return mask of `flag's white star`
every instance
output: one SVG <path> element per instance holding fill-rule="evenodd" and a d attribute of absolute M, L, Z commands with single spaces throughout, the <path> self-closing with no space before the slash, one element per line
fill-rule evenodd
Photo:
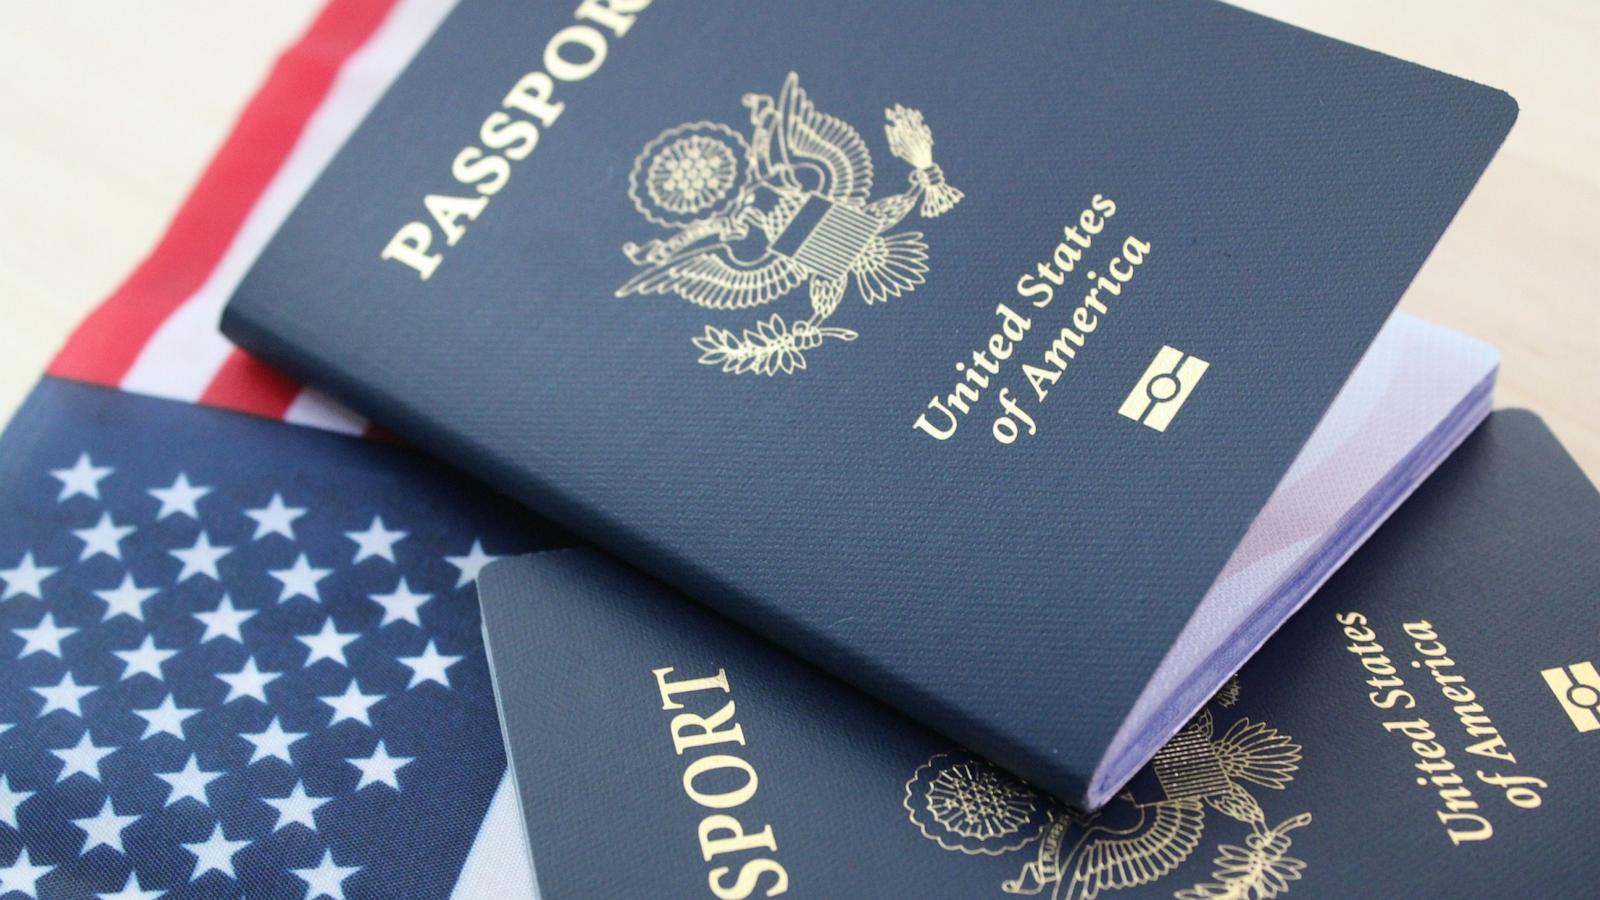
<path fill-rule="evenodd" d="M 115 589 L 96 590 L 92 593 L 108 604 L 101 621 L 107 621 L 119 615 L 125 615 L 140 621 L 144 621 L 143 602 L 156 594 L 156 589 L 138 587 L 130 573 L 125 573 L 122 581 Z"/>
<path fill-rule="evenodd" d="M 352 562 L 359 563 L 370 557 L 381 558 L 395 563 L 394 544 L 407 536 L 408 532 L 396 530 L 387 530 L 383 523 L 381 516 L 374 516 L 371 524 L 366 531 L 349 531 L 344 534 L 358 545 Z"/>
<path fill-rule="evenodd" d="M 68 748 L 50 749 L 51 753 L 63 761 L 63 767 L 57 777 L 57 783 L 64 781 L 76 774 L 83 774 L 96 780 L 100 780 L 100 766 L 104 757 L 115 751 L 116 747 L 95 745 L 86 729 L 76 746 Z"/>
<path fill-rule="evenodd" d="M 407 689 L 429 681 L 434 681 L 448 688 L 450 686 L 447 669 L 463 657 L 456 655 L 443 655 L 437 651 L 434 640 L 430 640 L 422 654 L 414 657 L 399 657 L 398 661 L 412 670 L 412 675 Z"/>
<path fill-rule="evenodd" d="M 264 802 L 274 807 L 278 812 L 278 817 L 271 831 L 275 832 L 289 825 L 298 823 L 313 831 L 317 828 L 314 818 L 314 812 L 332 797 L 312 797 L 307 795 L 302 782 L 297 782 L 290 795 L 282 798 L 262 798 Z"/>
<path fill-rule="evenodd" d="M 9 781 L 9 774 L 0 774 L 0 821 L 15 829 L 21 830 L 17 817 L 17 808 L 36 792 L 30 791 L 17 791 L 12 788 Z"/>
<path fill-rule="evenodd" d="M 191 485 L 185 473 L 180 472 L 170 487 L 149 489 L 148 493 L 160 501 L 161 507 L 157 514 L 158 521 L 173 515 L 181 514 L 197 520 L 199 516 L 196 506 L 197 501 L 211 492 L 211 487 Z"/>
<path fill-rule="evenodd" d="M 187 842 L 180 844 L 197 858 L 195 867 L 190 877 L 191 882 L 199 879 L 211 871 L 217 871 L 231 879 L 236 877 L 233 865 L 233 857 L 251 842 L 244 840 L 230 840 L 225 838 L 222 826 L 219 821 L 208 839 L 200 842 Z"/>
<path fill-rule="evenodd" d="M 235 608 L 229 596 L 225 594 L 214 611 L 193 613 L 194 617 L 205 625 L 205 630 L 199 642 L 203 643 L 217 637 L 229 637 L 242 644 L 241 624 L 256 614 L 256 610 Z"/>
<path fill-rule="evenodd" d="M 379 627 L 398 621 L 406 621 L 421 627 L 419 607 L 431 599 L 432 594 L 418 593 L 409 588 L 406 579 L 402 576 L 396 589 L 390 594 L 372 594 L 369 598 L 384 608 L 384 615 Z"/>
<path fill-rule="evenodd" d="M 415 758 L 391 756 L 387 751 L 384 743 L 381 739 L 372 755 L 365 758 L 351 758 L 347 760 L 362 773 L 356 791 L 372 784 L 385 784 L 398 791 L 400 787 L 398 781 L 398 771 L 411 762 Z"/>
<path fill-rule="evenodd" d="M 468 554 L 461 556 L 445 556 L 446 561 L 459 570 L 459 575 L 455 587 L 458 589 L 476 581 L 482 569 L 489 563 L 501 557 L 486 554 L 479 540 L 475 540 Z"/>
<path fill-rule="evenodd" d="M 155 648 L 153 636 L 146 635 L 140 646 L 134 649 L 113 651 L 116 656 L 123 660 L 126 666 L 121 676 L 123 680 L 131 678 L 139 674 L 146 674 L 160 681 L 163 677 L 161 667 L 164 662 L 177 654 L 177 650 Z"/>
<path fill-rule="evenodd" d="M 284 731 L 278 719 L 274 717 L 264 731 L 253 733 L 244 733 L 239 735 L 254 745 L 255 749 L 249 762 L 252 764 L 264 758 L 274 757 L 292 765 L 290 746 L 295 742 L 304 737 L 306 733 Z"/>
<path fill-rule="evenodd" d="M 200 712 L 200 708 L 180 708 L 176 706 L 174 696 L 168 695 L 159 706 L 147 709 L 134 709 L 133 712 L 146 720 L 147 725 L 141 739 L 145 739 L 159 733 L 169 734 L 180 739 L 184 739 L 183 724 L 187 719 Z"/>
<path fill-rule="evenodd" d="M 269 571 L 270 575 L 282 584 L 278 602 L 282 603 L 297 596 L 303 596 L 321 603 L 317 583 L 332 573 L 331 569 L 312 567 L 306 555 L 302 552 L 290 568 Z"/>
<path fill-rule="evenodd" d="M 331 617 L 324 621 L 324 625 L 318 633 L 309 635 L 296 635 L 296 639 L 305 644 L 310 649 L 304 666 L 308 667 L 320 660 L 325 659 L 333 660 L 342 666 L 348 666 L 343 648 L 360 637 L 359 632 L 343 633 L 337 631 Z"/>
<path fill-rule="evenodd" d="M 38 714 L 41 718 L 57 710 L 63 710 L 81 718 L 81 701 L 84 696 L 96 690 L 98 686 L 79 686 L 70 671 L 64 674 L 60 682 L 53 686 L 36 686 L 31 689 L 45 699 L 45 704 Z"/>
<path fill-rule="evenodd" d="M 62 488 L 58 497 L 58 502 L 64 501 L 75 495 L 81 494 L 96 500 L 100 498 L 99 483 L 115 471 L 112 467 L 100 467 L 94 466 L 88 454 L 82 453 L 73 467 L 51 470 L 50 474 L 62 483 Z"/>
<path fill-rule="evenodd" d="M 327 897 L 333 900 L 345 900 L 341 884 L 348 878 L 360 870 L 360 866 L 339 866 L 333 862 L 331 850 L 325 850 L 322 860 L 317 867 L 289 870 L 296 876 L 307 883 L 307 890 L 304 900 L 317 900 L 317 898 Z"/>
<path fill-rule="evenodd" d="M 118 815 L 114 811 L 111 799 L 107 796 L 98 815 L 72 820 L 73 824 L 86 833 L 86 840 L 79 852 L 80 857 L 99 846 L 104 845 L 120 853 L 125 853 L 122 841 L 122 831 L 140 817 L 136 815 Z"/>
<path fill-rule="evenodd" d="M 35 865 L 31 861 L 28 849 L 24 845 L 15 861 L 9 866 L 0 867 L 0 896 L 19 891 L 29 897 L 36 897 L 38 893 L 37 883 L 40 878 L 54 870 L 54 866 Z"/>
<path fill-rule="evenodd" d="M 15 596 L 30 596 L 36 599 L 42 599 L 42 582 L 60 569 L 56 567 L 46 567 L 36 566 L 32 552 L 26 552 L 16 568 L 0 570 L 0 580 L 5 580 L 6 588 L 0 599 L 9 599 Z"/>
<path fill-rule="evenodd" d="M 171 550 L 170 553 L 182 563 L 182 568 L 176 579 L 177 583 L 181 583 L 188 579 L 197 575 L 204 575 L 220 582 L 217 565 L 220 559 L 232 551 L 232 546 L 212 546 L 206 533 L 201 532 L 192 547 Z"/>
<path fill-rule="evenodd" d="M 185 798 L 193 799 L 203 805 L 209 805 L 206 791 L 209 784 L 223 775 L 223 771 L 202 770 L 198 765 L 197 757 L 191 754 L 183 769 L 173 772 L 156 772 L 157 777 L 167 781 L 172 790 L 163 806 L 169 806 Z"/>
<path fill-rule="evenodd" d="M 136 529 L 132 526 L 119 526 L 115 524 L 109 512 L 103 512 L 101 518 L 95 526 L 83 529 L 73 529 L 72 533 L 85 543 L 80 556 L 80 561 L 84 561 L 102 553 L 116 560 L 122 560 L 120 542 Z"/>
<path fill-rule="evenodd" d="M 46 612 L 35 627 L 14 629 L 15 633 L 24 639 L 25 644 L 19 654 L 19 659 L 36 652 L 43 652 L 61 658 L 61 641 L 79 629 L 57 626 L 52 612 Z"/>
<path fill-rule="evenodd" d="M 318 698 L 334 710 L 329 726 L 347 719 L 357 721 L 364 725 L 371 726 L 368 709 L 384 698 L 381 694 L 365 694 L 361 692 L 354 677 L 343 694 L 322 696 Z"/>
<path fill-rule="evenodd" d="M 262 672 L 253 657 L 250 657 L 237 673 L 217 673 L 217 677 L 229 685 L 229 692 L 223 702 L 227 703 L 242 697 L 251 697 L 263 703 L 268 702 L 265 692 L 266 685 L 281 676 L 281 672 Z"/>
<path fill-rule="evenodd" d="M 274 493 L 268 505 L 261 508 L 245 510 L 245 514 L 256 522 L 256 528 L 252 540 L 260 539 L 270 534 L 278 534 L 294 541 L 293 522 L 308 511 L 304 508 L 285 506 L 280 494 Z"/>
<path fill-rule="evenodd" d="M 98 895 L 99 900 L 157 900 L 164 892 L 157 890 L 143 890 L 136 881 L 135 873 L 130 871 L 124 886 L 121 890 L 113 893 L 102 893 Z"/>

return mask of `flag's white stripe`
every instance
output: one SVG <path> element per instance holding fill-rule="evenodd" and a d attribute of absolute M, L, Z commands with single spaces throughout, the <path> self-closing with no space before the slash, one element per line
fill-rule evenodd
<path fill-rule="evenodd" d="M 492 897 L 498 900 L 538 899 L 538 892 L 512 774 L 508 766 L 495 793 L 483 823 L 472 846 L 452 895 L 452 900 L 475 900 Z"/>
<path fill-rule="evenodd" d="M 445 0 L 401 0 L 368 42 L 344 63 L 323 103 L 316 109 L 281 169 L 276 173 L 207 281 L 164 322 L 146 344 L 120 384 L 126 390 L 191 401 L 199 399 L 233 349 L 218 328 L 222 307 L 274 232 L 358 124 L 454 4 Z"/>
<path fill-rule="evenodd" d="M 368 424 L 367 420 L 332 398 L 312 388 L 302 388 L 285 412 L 284 420 L 291 423 L 356 435 L 364 434 Z"/>

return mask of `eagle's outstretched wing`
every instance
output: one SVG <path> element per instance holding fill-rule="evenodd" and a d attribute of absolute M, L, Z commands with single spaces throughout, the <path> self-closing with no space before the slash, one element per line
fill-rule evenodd
<path fill-rule="evenodd" d="M 1067 876 L 1070 886 L 1064 895 L 1092 900 L 1102 891 L 1122 889 L 1152 882 L 1178 867 L 1192 854 L 1202 838 L 1204 813 L 1200 803 L 1192 800 L 1168 800 L 1142 806 L 1142 820 L 1132 828 L 1118 830 L 1092 824 L 1074 851 L 1076 862 Z"/>
<path fill-rule="evenodd" d="M 850 125 L 834 116 L 818 112 L 805 91 L 798 83 L 798 75 L 791 72 L 786 79 L 777 101 L 780 120 L 778 131 L 780 153 L 786 162 L 797 167 L 809 163 L 818 166 L 825 178 L 819 192 L 833 200 L 852 200 L 864 204 L 870 192 L 873 172 L 870 153 L 859 133 Z"/>
<path fill-rule="evenodd" d="M 754 263 L 742 263 L 733 256 L 725 242 L 696 248 L 637 274 L 615 292 L 616 296 L 674 293 L 702 307 L 719 310 L 742 309 L 766 304 L 783 296 L 800 284 L 809 274 L 807 269 L 786 256 L 770 251 Z"/>
<path fill-rule="evenodd" d="M 1289 736 L 1268 725 L 1243 718 L 1234 722 L 1216 744 L 1216 753 L 1220 764 L 1230 778 L 1244 780 L 1269 789 L 1280 790 L 1291 781 L 1301 759 L 1301 747 Z"/>

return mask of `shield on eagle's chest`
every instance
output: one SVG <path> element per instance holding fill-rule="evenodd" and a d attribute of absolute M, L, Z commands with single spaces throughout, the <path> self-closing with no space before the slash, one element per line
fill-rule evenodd
<path fill-rule="evenodd" d="M 832 280 L 842 279 L 878 232 L 877 221 L 857 207 L 842 205 L 817 194 L 811 194 L 791 221 L 772 243 L 773 250 L 788 256 L 825 278 Z"/>

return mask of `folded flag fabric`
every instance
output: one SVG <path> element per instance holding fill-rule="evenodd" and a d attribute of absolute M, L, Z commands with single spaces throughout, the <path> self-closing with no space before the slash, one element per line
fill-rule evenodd
<path fill-rule="evenodd" d="M 217 326 L 222 306 L 276 228 L 379 96 L 452 7 L 452 0 L 331 0 L 301 39 L 283 54 L 198 181 L 152 253 L 74 333 L 49 367 L 50 374 L 146 394 L 228 408 L 327 429 L 361 434 L 368 426 L 363 418 L 254 360 L 224 339 Z"/>
<path fill-rule="evenodd" d="M 0 892 L 42 897 L 446 897 L 457 889 L 506 768 L 473 590 L 478 569 L 499 554 L 563 543 L 561 535 L 405 449 L 46 377 L 0 439 L 0 584 Z"/>
<path fill-rule="evenodd" d="M 181 207 L 152 253 L 73 334 L 48 369 L 53 376 L 356 435 L 371 431 L 365 419 L 249 357 L 222 337 L 217 327 L 221 306 L 272 233 L 350 132 L 453 5 L 452 0 L 331 0 L 300 39 L 284 52 Z M 388 875 L 359 874 L 337 884 L 313 885 L 290 875 L 262 880 L 250 865 L 243 865 L 244 880 L 215 876 L 183 882 L 186 855 L 178 852 L 174 869 L 144 869 L 135 861 L 95 847 L 59 813 L 53 813 L 58 829 L 21 832 L 15 817 L 0 820 L 0 888 L 40 896 L 131 896 L 230 896 L 249 888 L 250 896 L 393 896 Z M 408 854 L 410 869 L 434 873 L 404 885 L 404 895 L 474 895 L 523 896 L 535 892 L 521 829 L 497 737 L 474 765 L 499 777 L 492 802 L 445 825 L 428 819 L 411 822 L 413 843 L 396 844 L 373 832 L 364 845 L 373 856 Z M 35 415 L 7 432 L 6 444 L 20 446 L 62 426 L 40 424 L 46 416 Z M 290 454 L 306 437 L 282 427 L 255 434 L 276 454 Z M 35 791 L 19 811 L 24 825 L 54 806 L 58 795 Z M 56 404 L 51 397 L 70 387 L 47 376 L 27 408 L 34 411 Z M 458 633 L 477 635 L 477 607 L 468 601 L 448 608 L 462 618 Z M 391 459 L 406 456 L 365 443 L 347 442 L 350 453 Z M 472 666 L 482 665 L 476 643 L 459 651 Z M 470 705 L 471 715 L 493 724 L 493 708 Z M 0 734 L 0 748 L 14 746 L 23 733 Z M 441 545 L 437 559 L 471 550 Z M 463 860 L 456 843 L 464 833 L 472 848 Z M 350 864 L 342 849 L 332 848 L 336 865 Z M 507 552 L 484 531 L 485 548 Z M 74 459 L 48 461 L 51 469 L 76 464 Z M 479 495 L 471 490 L 460 502 L 473 505 Z M 189 409 L 175 418 L 212 415 Z M 0 609 L 27 602 L 9 598 Z M 90 457 L 92 468 L 111 457 Z M 107 873 L 134 874 L 133 882 Z M 100 853 L 86 864 L 77 857 Z"/>

